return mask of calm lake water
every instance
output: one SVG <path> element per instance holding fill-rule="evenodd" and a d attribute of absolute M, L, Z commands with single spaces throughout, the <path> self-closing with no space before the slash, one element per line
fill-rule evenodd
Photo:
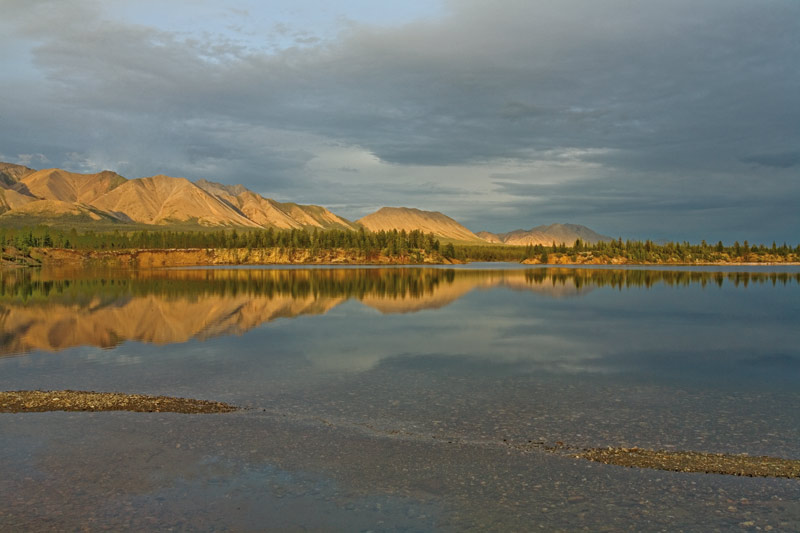
<path fill-rule="evenodd" d="M 800 458 L 800 268 L 683 269 L 521 268 L 496 264 L 465 268 L 275 268 L 126 271 L 0 271 L 0 390 L 69 389 L 170 395 L 230 402 L 249 409 L 221 415 L 186 415 L 163 413 L 0 413 L 0 531 L 160 529 L 219 531 L 298 530 L 387 531 L 630 531 L 800 531 L 800 481 L 667 472 L 604 465 L 537 450 L 522 452 L 513 445 L 530 441 L 581 447 L 627 446 Z"/>

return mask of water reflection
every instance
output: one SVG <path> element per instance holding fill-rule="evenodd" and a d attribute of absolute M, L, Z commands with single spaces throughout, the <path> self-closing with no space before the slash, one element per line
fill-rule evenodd
<path fill-rule="evenodd" d="M 800 488 L 796 482 L 621 469 L 542 453 L 518 453 L 504 443 L 559 442 L 577 447 L 638 446 L 643 448 L 800 457 L 799 270 L 770 273 L 542 268 L 498 270 L 393 268 L 385 269 L 232 269 L 92 272 L 34 271 L 0 272 L 0 328 L 3 354 L 33 351 L 23 357 L 0 357 L 0 389 L 76 389 L 171 395 L 223 401 L 253 409 L 199 418 L 167 413 L 43 413 L 0 416 L 0 494 L 0 530 L 152 529 L 255 530 L 267 523 L 276 529 L 522 531 L 537 523 L 547 530 L 731 530 L 748 521 L 777 530 L 799 530 L 800 508 L 783 504 L 800 501 Z"/>
<path fill-rule="evenodd" d="M 237 269 L 116 271 L 34 270 L 0 271 L 0 355 L 20 354 L 33 350 L 57 351 L 76 346 L 112 347 L 130 339 L 159 345 L 241 334 L 274 319 L 324 314 L 347 300 L 356 300 L 384 314 L 409 313 L 445 307 L 476 289 L 506 288 L 558 299 L 585 295 L 597 288 L 650 288 L 656 286 L 721 286 L 746 287 L 752 284 L 784 285 L 800 283 L 800 273 L 776 272 L 769 273 L 541 268 L 521 270 L 467 270 L 420 268 L 391 268 L 383 269 L 241 270 Z"/>

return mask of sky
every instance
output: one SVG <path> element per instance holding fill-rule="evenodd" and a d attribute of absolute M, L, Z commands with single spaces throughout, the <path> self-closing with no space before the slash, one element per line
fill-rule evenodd
<path fill-rule="evenodd" d="M 557 222 L 583 224 L 603 234 L 635 239 L 800 243 L 800 3 L 796 0 L 671 0 L 665 3 L 630 0 L 405 0 L 401 2 L 297 0 L 286 1 L 136 0 L 0 0 L 0 161 L 80 172 L 113 170 L 129 178 L 163 174 L 242 185 L 279 201 L 319 204 L 353 220 L 384 206 L 405 206 L 444 212 L 472 230 L 507 231 Z"/>

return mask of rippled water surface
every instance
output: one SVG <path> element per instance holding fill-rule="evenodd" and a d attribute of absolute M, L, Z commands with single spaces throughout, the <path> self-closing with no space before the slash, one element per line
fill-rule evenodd
<path fill-rule="evenodd" d="M 687 270 L 506 268 L 203 269 L 134 271 L 1 271 L 0 280 L 0 390 L 63 389 L 159 394 L 224 401 L 248 408 L 228 415 L 188 415 L 157 413 L 40 413 L 0 414 L 0 530 L 162 529 L 223 531 L 278 530 L 417 531 L 478 530 L 655 531 L 800 530 L 800 481 L 625 469 L 515 446 L 529 441 L 577 447 L 627 446 L 800 458 L 800 268 Z"/>

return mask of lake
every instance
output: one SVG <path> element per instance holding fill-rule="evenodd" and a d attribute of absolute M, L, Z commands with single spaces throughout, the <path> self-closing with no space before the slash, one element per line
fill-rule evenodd
<path fill-rule="evenodd" d="M 451 268 L 210 268 L 127 271 L 56 270 L 0 270 L 0 390 L 67 389 L 167 395 L 228 402 L 246 409 L 224 414 L 97 412 L 0 413 L 0 530 L 154 530 L 255 531 L 263 529 L 369 531 L 655 531 L 800 530 L 800 480 L 677 472 L 606 465 L 546 450 L 620 447 L 800 458 L 800 267 L 676 268 L 522 268 L 518 265 L 484 264 Z"/>

